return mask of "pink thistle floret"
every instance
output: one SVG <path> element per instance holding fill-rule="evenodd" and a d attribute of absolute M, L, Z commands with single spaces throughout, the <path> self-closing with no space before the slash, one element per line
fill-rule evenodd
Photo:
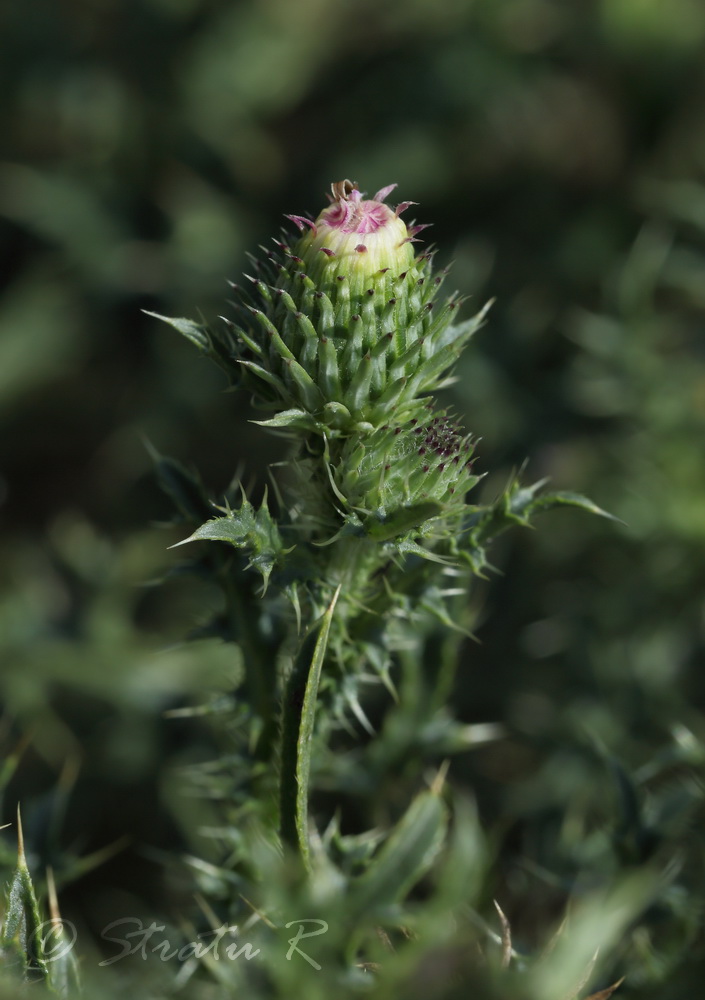
<path fill-rule="evenodd" d="M 363 279 L 389 267 L 404 271 L 413 263 L 413 251 L 409 244 L 414 235 L 399 216 L 413 202 L 402 202 L 395 210 L 384 203 L 384 199 L 395 189 L 396 183 L 380 189 L 372 199 L 366 199 L 355 183 L 346 180 L 333 184 L 330 205 L 324 209 L 313 223 L 301 217 L 291 217 L 301 231 L 310 226 L 310 232 L 304 232 L 296 251 L 308 263 L 313 260 L 325 260 L 329 275 L 333 276 L 330 269 L 334 267 L 336 275 L 348 275 Z"/>
<path fill-rule="evenodd" d="M 361 192 L 354 188 L 347 197 L 336 200 L 329 208 L 324 210 L 319 219 L 328 226 L 338 230 L 342 233 L 363 235 L 376 232 L 388 223 L 392 213 L 388 206 L 377 200 L 363 200 Z"/>

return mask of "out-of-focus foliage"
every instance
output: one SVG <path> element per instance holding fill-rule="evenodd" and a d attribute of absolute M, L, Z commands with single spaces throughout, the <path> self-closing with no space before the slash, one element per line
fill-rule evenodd
<path fill-rule="evenodd" d="M 549 0 L 341 0 L 38 0 L 0 8 L 0 469 L 4 519 L 0 531 L 0 692 L 3 702 L 3 823 L 22 799 L 27 861 L 41 888 L 47 864 L 53 866 L 64 912 L 78 924 L 92 994 L 117 992 L 143 975 L 138 958 L 101 970 L 91 940 L 122 914 L 170 922 L 190 941 L 192 874 L 160 863 L 166 850 L 199 854 L 204 896 L 217 900 L 227 839 L 201 832 L 227 822 L 208 797 L 184 800 L 183 791 L 233 737 L 230 723 L 217 738 L 190 719 L 162 717 L 192 700 L 221 710 L 242 671 L 231 651 L 210 641 L 174 645 L 209 616 L 213 595 L 206 586 L 173 576 L 161 589 L 148 585 L 175 564 L 165 547 L 178 537 L 153 525 L 170 514 L 152 479 L 145 439 L 187 462 L 195 455 L 213 498 L 220 499 L 239 465 L 254 480 L 279 452 L 248 422 L 247 400 L 224 393 L 220 378 L 140 309 L 214 319 L 247 251 L 277 229 L 283 213 L 314 209 L 331 181 L 351 176 L 369 191 L 398 180 L 401 197 L 416 200 L 458 288 L 475 300 L 497 299 L 448 396 L 479 444 L 486 500 L 530 457 L 528 475 L 590 496 L 625 524 L 553 512 L 535 532 L 510 535 L 492 558 L 499 570 L 470 596 L 476 643 L 467 642 L 450 707 L 467 724 L 490 723 L 493 739 L 453 759 L 449 782 L 477 796 L 480 825 L 465 892 L 468 907 L 450 928 L 445 915 L 456 890 L 451 869 L 430 873 L 413 948 L 402 934 L 379 962 L 392 968 L 379 996 L 517 995 L 569 996 L 601 942 L 604 964 L 579 996 L 628 975 L 617 996 L 672 1000 L 698 995 L 702 959 L 705 511 L 705 9 L 697 0 L 609 0 L 589 5 Z M 414 798 L 419 764 L 450 752 L 431 724 L 427 692 L 437 689 L 434 664 L 374 745 L 328 763 L 331 789 L 348 788 L 341 821 L 354 833 L 360 816 L 387 829 Z M 274 972 L 248 962 L 249 996 L 339 991 L 336 977 L 272 958 Z M 501 937 L 493 896 L 508 916 L 515 948 L 533 968 L 511 985 L 474 959 L 486 927 Z M 271 879 L 254 905 L 304 915 L 299 888 Z M 569 895 L 576 912 L 547 972 L 535 963 L 559 924 Z M 3 831 L 2 862 L 8 877 L 15 864 L 14 831 Z M 313 916 L 341 911 L 333 887 Z M 220 997 L 221 962 L 203 996 Z M 232 776 L 218 773 L 224 799 Z"/>

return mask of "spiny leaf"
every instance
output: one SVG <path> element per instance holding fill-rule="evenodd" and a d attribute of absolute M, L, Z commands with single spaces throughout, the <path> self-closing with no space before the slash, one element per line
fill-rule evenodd
<path fill-rule="evenodd" d="M 145 314 L 162 321 L 175 329 L 193 343 L 201 350 L 209 352 L 211 347 L 211 341 L 205 326 L 198 324 L 191 320 L 184 318 L 167 317 L 157 313 L 146 310 L 142 310 Z"/>
<path fill-rule="evenodd" d="M 459 904 L 472 904 L 481 890 L 484 867 L 487 862 L 488 848 L 482 829 L 474 802 L 456 794 L 454 798 L 453 814 L 448 844 L 439 867 L 437 878 L 437 891 L 433 899 L 435 905 L 441 907 L 446 911 Z"/>
<path fill-rule="evenodd" d="M 371 910 L 383 910 L 391 904 L 401 900 L 430 867 L 444 841 L 447 825 L 446 809 L 437 790 L 433 789 L 419 794 L 412 803 L 364 874 L 350 885 L 349 912 L 354 919 L 368 916 Z"/>
<path fill-rule="evenodd" d="M 171 499 L 181 514 L 189 521 L 197 521 L 210 514 L 211 506 L 198 474 L 189 470 L 175 459 L 163 456 L 147 441 L 146 445 L 155 463 L 155 472 L 160 486 Z"/>
<path fill-rule="evenodd" d="M 226 374 L 231 382 L 239 382 L 238 369 L 234 362 L 234 352 L 231 338 L 229 333 L 212 336 L 206 326 L 184 318 L 167 317 L 144 309 L 144 313 L 165 323 L 175 329 L 218 365 Z"/>
<path fill-rule="evenodd" d="M 540 511 L 562 506 L 576 507 L 605 518 L 622 523 L 618 518 L 598 506 L 588 498 L 580 494 L 568 491 L 559 491 L 540 495 L 531 501 L 529 507 L 530 513 L 536 513 Z"/>
<path fill-rule="evenodd" d="M 297 786 L 296 805 L 296 825 L 300 850 L 305 863 L 309 865 L 308 795 L 315 713 L 321 672 L 327 648 L 329 634 L 335 608 L 341 589 L 339 584 L 322 619 L 309 669 L 301 715 L 299 732 L 297 742 L 296 779 Z"/>
<path fill-rule="evenodd" d="M 238 548 L 244 548 L 255 531 L 254 509 L 249 503 L 245 503 L 239 511 L 233 512 L 227 516 L 211 519 L 200 526 L 187 538 L 175 544 L 173 548 L 195 541 L 218 541 L 227 542 Z"/>
<path fill-rule="evenodd" d="M 48 968 L 43 956 L 42 921 L 30 873 L 26 861 L 20 813 L 18 807 L 18 853 L 16 866 L 8 887 L 7 893 L 5 917 L 0 935 L 0 945 L 18 955 L 23 964 L 25 978 L 31 979 L 37 976 L 46 982 L 48 977 Z"/>
<path fill-rule="evenodd" d="M 562 491 L 543 494 L 539 492 L 546 483 L 545 479 L 524 487 L 515 478 L 493 504 L 475 507 L 465 519 L 466 537 L 457 546 L 457 555 L 469 565 L 474 575 L 482 575 L 483 570 L 489 567 L 486 550 L 490 542 L 512 526 L 529 526 L 532 515 L 560 506 L 575 507 L 614 520 L 618 520 L 580 494 Z"/>
<path fill-rule="evenodd" d="M 239 510 L 228 510 L 226 517 L 218 517 L 204 523 L 187 538 L 177 543 L 172 548 L 194 541 L 217 541 L 229 543 L 236 548 L 246 550 L 249 555 L 249 565 L 259 571 L 263 577 L 265 589 L 272 570 L 278 559 L 291 550 L 284 548 L 276 523 L 270 515 L 265 499 L 258 510 L 244 498 Z"/>
<path fill-rule="evenodd" d="M 305 865 L 310 868 L 308 817 L 309 780 L 316 705 L 323 662 L 325 658 L 333 615 L 340 591 L 338 586 L 323 616 L 315 623 L 302 643 L 294 662 L 288 681 L 283 705 L 280 780 L 280 825 L 282 841 L 298 848 Z"/>
<path fill-rule="evenodd" d="M 66 1000 L 80 993 L 81 985 L 80 971 L 73 947 L 76 931 L 72 924 L 64 922 L 61 918 L 52 869 L 47 871 L 47 886 L 51 919 L 47 924 L 43 945 L 46 957 L 49 963 L 49 980 L 53 991 Z"/>

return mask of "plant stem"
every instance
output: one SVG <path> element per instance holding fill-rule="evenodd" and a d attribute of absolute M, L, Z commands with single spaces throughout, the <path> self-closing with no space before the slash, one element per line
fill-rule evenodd
<path fill-rule="evenodd" d="M 255 750 L 255 755 L 258 759 L 266 760 L 270 757 L 276 731 L 276 727 L 273 671 L 267 660 L 266 654 L 252 631 L 253 616 L 256 612 L 252 607 L 248 608 L 242 594 L 233 583 L 230 567 L 221 576 L 227 610 L 235 640 L 241 647 L 245 668 L 245 678 L 252 709 L 261 721 L 262 726 Z"/>

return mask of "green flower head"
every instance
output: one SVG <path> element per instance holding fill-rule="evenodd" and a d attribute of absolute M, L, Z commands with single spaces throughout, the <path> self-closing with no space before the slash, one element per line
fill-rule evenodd
<path fill-rule="evenodd" d="M 260 404 L 285 413 L 273 419 L 278 426 L 296 425 L 329 433 L 370 433 L 393 417 L 396 421 L 421 413 L 425 404 L 419 397 L 444 385 L 448 370 L 482 317 L 457 326 L 450 326 L 460 302 L 457 296 L 439 304 L 434 300 L 446 272 L 433 276 L 431 252 L 415 255 L 414 244 L 423 225 L 407 225 L 400 216 L 413 203 L 404 201 L 393 209 L 384 201 L 396 185 L 385 187 L 366 200 L 355 184 L 346 180 L 333 184 L 328 206 L 314 219 L 288 215 L 300 231 L 297 241 L 275 240 L 278 249 L 256 264 L 252 299 L 239 290 L 238 315 L 232 327 L 234 353 L 245 381 Z"/>
<path fill-rule="evenodd" d="M 384 426 L 365 438 L 351 439 L 344 448 L 337 468 L 334 472 L 338 491 L 352 509 L 385 517 L 395 516 L 399 510 L 430 501 L 438 502 L 447 513 L 463 507 L 466 495 L 479 479 L 472 472 L 473 442 L 444 411 L 436 413 L 429 407 L 420 418 L 412 418 L 404 424 Z"/>

